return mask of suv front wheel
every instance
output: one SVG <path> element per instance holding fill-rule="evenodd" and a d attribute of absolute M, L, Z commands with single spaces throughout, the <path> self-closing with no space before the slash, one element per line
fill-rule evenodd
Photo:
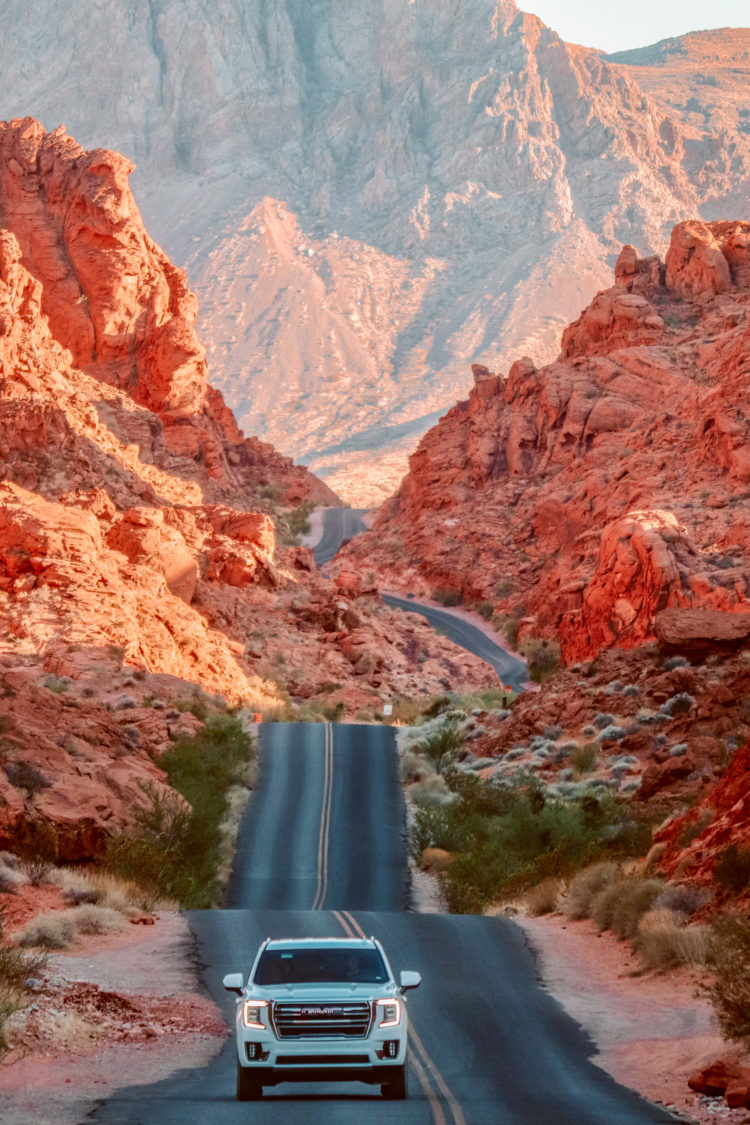
<path fill-rule="evenodd" d="M 406 1064 L 401 1066 L 392 1068 L 389 1073 L 388 1079 L 381 1084 L 381 1093 L 384 1098 L 391 1100 L 403 1100 L 407 1098 L 407 1087 Z"/>
<path fill-rule="evenodd" d="M 259 1100 L 262 1096 L 262 1086 L 253 1073 L 237 1062 L 236 1095 L 236 1100 L 241 1101 Z"/>

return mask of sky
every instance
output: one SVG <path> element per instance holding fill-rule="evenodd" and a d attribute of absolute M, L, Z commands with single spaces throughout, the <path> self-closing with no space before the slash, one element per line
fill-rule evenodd
<path fill-rule="evenodd" d="M 532 12 L 567 41 L 611 52 L 649 45 L 663 39 L 682 35 L 691 31 L 722 27 L 750 27 L 750 0 L 630 0 L 614 3 L 610 0 L 515 0 L 522 10 Z"/>

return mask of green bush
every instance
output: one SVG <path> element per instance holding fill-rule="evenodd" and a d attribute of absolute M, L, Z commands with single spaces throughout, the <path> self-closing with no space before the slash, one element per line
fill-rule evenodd
<path fill-rule="evenodd" d="M 414 746 L 415 751 L 428 758 L 439 768 L 445 756 L 457 751 L 463 744 L 464 738 L 463 734 L 455 724 L 445 722 L 441 727 L 429 733 Z"/>
<path fill-rule="evenodd" d="M 714 982 L 707 990 L 722 1031 L 727 1038 L 743 1042 L 745 1046 L 750 1046 L 750 920 L 737 916 L 724 919 L 716 928 L 712 958 L 715 975 Z"/>
<path fill-rule="evenodd" d="M 445 898 L 451 910 L 458 913 L 479 912 L 493 899 L 513 897 L 547 878 L 565 878 L 601 854 L 627 854 L 639 836 L 609 795 L 568 800 L 547 798 L 541 784 L 531 775 L 521 775 L 511 784 L 499 784 L 453 768 L 446 769 L 444 778 L 457 797 L 452 804 L 417 810 L 413 832 L 413 847 L 418 854 L 427 846 L 443 847 L 457 856 L 443 877 Z"/>
<path fill-rule="evenodd" d="M 487 601 L 477 602 L 474 608 L 476 612 L 488 621 L 492 618 L 494 610 L 494 603 Z"/>
<path fill-rule="evenodd" d="M 252 742 L 238 720 L 225 714 L 209 717 L 203 730 L 191 738 L 181 738 L 158 761 L 167 774 L 170 785 L 189 803 L 189 807 L 175 795 L 161 793 L 154 787 L 145 787 L 149 806 L 136 812 L 132 829 L 110 839 L 106 855 L 106 866 L 120 876 L 150 888 L 161 897 L 176 899 L 184 908 L 207 908 L 216 904 L 219 896 L 218 871 L 222 858 L 222 835 L 220 826 L 228 810 L 228 791 L 241 777 L 252 758 Z"/>
<path fill-rule="evenodd" d="M 6 1048 L 7 1044 L 4 1037 L 4 1027 L 7 1020 L 13 1013 L 24 1006 L 29 990 L 26 982 L 31 978 L 39 976 L 45 968 L 46 958 L 42 955 L 30 955 L 14 947 L 3 944 L 4 934 L 4 908 L 0 907 L 0 1049 Z"/>
<path fill-rule="evenodd" d="M 447 607 L 455 607 L 462 604 L 463 598 L 461 593 L 454 590 L 443 588 L 438 588 L 433 593 L 434 600 Z"/>
<path fill-rule="evenodd" d="M 735 894 L 740 894 L 744 892 L 750 883 L 750 850 L 739 847 L 735 842 L 727 846 L 720 854 L 715 864 L 714 873 L 715 878 L 722 887 Z"/>
<path fill-rule="evenodd" d="M 595 769 L 600 747 L 598 743 L 591 742 L 577 748 L 571 755 L 571 765 L 577 776 L 583 776 L 591 773 Z"/>
<path fill-rule="evenodd" d="M 530 678 L 533 682 L 541 683 L 554 673 L 560 665 L 561 653 L 559 644 L 555 641 L 548 638 L 529 638 L 521 643 L 519 651 L 528 664 Z"/>

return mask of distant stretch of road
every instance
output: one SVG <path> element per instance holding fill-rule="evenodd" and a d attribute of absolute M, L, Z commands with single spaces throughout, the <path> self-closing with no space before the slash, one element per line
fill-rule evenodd
<path fill-rule="evenodd" d="M 235 1003 L 220 985 L 225 972 L 247 970 L 264 937 L 374 935 L 383 943 L 395 971 L 414 968 L 423 975 L 422 987 L 409 995 L 410 1025 L 409 1096 L 407 1101 L 384 1101 L 376 1088 L 356 1083 L 283 1084 L 264 1090 L 262 1100 L 249 1106 L 234 1099 L 236 1049 L 233 1035 L 212 1063 L 148 1086 L 127 1086 L 94 1111 L 89 1121 L 111 1125 L 378 1125 L 666 1125 L 675 1118 L 619 1085 L 591 1061 L 592 1043 L 539 984 L 536 967 L 521 930 L 503 918 L 411 914 L 403 911 L 403 800 L 396 781 L 396 755 L 392 729 L 347 726 L 291 725 L 263 728 L 261 781 L 250 802 L 240 841 L 229 900 L 237 909 L 188 913 L 207 989 L 232 1027 Z M 138 1078 L 133 1073 L 122 1075 L 125 1083 Z"/>
<path fill-rule="evenodd" d="M 404 847 L 405 811 L 391 728 L 369 725 L 277 723 L 262 725 L 259 777 L 249 812 L 242 823 L 235 864 L 225 902 L 226 907 L 270 910 L 369 909 L 384 911 L 403 911 L 407 901 L 408 873 Z"/>
<path fill-rule="evenodd" d="M 516 690 L 521 690 L 528 677 L 528 670 L 525 662 L 505 651 L 480 629 L 448 610 L 429 606 L 411 599 L 385 593 L 382 598 L 386 604 L 420 614 L 433 626 L 438 628 L 455 643 L 484 660 L 494 668 L 502 682 Z M 317 564 L 321 567 L 332 560 L 343 542 L 366 529 L 361 517 L 363 513 L 349 509 L 331 508 L 323 510 L 324 535 L 314 552 Z"/>
<path fill-rule="evenodd" d="M 346 508 L 328 508 L 323 510 L 323 536 L 314 549 L 314 555 L 317 565 L 321 567 L 332 560 L 340 548 L 343 542 L 366 530 L 362 517 L 366 514 L 367 509 L 357 510 Z"/>

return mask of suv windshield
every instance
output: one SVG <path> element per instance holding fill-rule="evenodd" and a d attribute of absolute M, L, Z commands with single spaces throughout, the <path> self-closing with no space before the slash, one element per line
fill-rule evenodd
<path fill-rule="evenodd" d="M 293 983 L 341 982 L 346 981 L 362 983 L 382 983 L 389 980 L 381 954 L 377 949 L 344 949 L 306 947 L 302 949 L 267 949 L 262 955 L 255 973 L 254 982 L 260 986 Z"/>

